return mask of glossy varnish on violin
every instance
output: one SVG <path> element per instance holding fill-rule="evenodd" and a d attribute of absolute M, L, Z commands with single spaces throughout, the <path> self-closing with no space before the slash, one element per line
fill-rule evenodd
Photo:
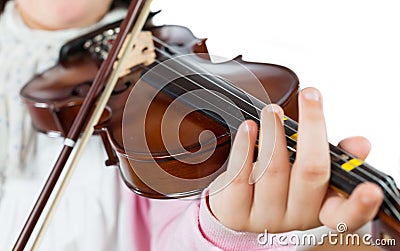
<path fill-rule="evenodd" d="M 163 92 L 158 94 L 154 100 L 151 96 L 161 78 L 148 73 L 151 67 L 140 66 L 134 67 L 129 74 L 121 78 L 96 130 L 103 138 L 109 158 L 107 164 L 118 164 L 125 182 L 136 193 L 155 198 L 182 197 L 197 194 L 222 171 L 230 149 L 231 135 L 228 127 L 219 121 L 218 117 L 202 112 L 192 112 L 179 124 L 179 141 L 183 146 L 183 151 L 167 151 L 161 136 L 161 127 L 163 116 L 173 100 L 179 93 L 174 93 L 179 85 L 191 90 L 193 86 L 185 77 L 177 80 Z M 240 88 L 261 100 L 255 108 L 260 109 L 264 103 L 274 102 L 282 106 L 287 116 L 284 121 L 285 130 L 291 162 L 295 160 L 297 133 L 297 103 L 298 80 L 295 74 L 287 68 L 275 65 L 245 62 L 239 58 L 219 64 L 212 64 L 207 58 L 207 50 L 203 40 L 196 39 L 187 28 L 176 26 L 147 27 L 152 31 L 156 41 L 161 40 L 165 42 L 157 42 L 157 61 L 166 60 L 165 54 L 205 53 L 206 55 L 191 57 L 191 62 L 206 68 L 212 73 L 227 79 L 235 79 L 234 83 Z M 56 132 L 65 135 L 98 68 L 99 62 L 92 59 L 90 55 L 83 54 L 66 61 L 34 79 L 22 91 L 22 95 L 30 110 L 35 127 L 44 132 Z M 331 186 L 345 194 L 350 194 L 357 185 L 366 181 L 374 182 L 381 186 L 386 195 L 376 222 L 375 238 L 394 238 L 399 241 L 400 198 L 396 185 L 389 176 L 378 171 L 362 161 L 338 148 L 330 145 L 331 155 Z M 260 89 L 250 84 L 251 80 L 235 62 L 245 65 L 260 81 L 263 89 L 267 91 L 271 100 L 265 100 L 260 95 Z M 212 147 L 212 137 L 206 137 L 201 148 L 198 137 L 206 130 L 212 131 L 216 138 L 216 149 Z M 138 86 L 137 81 L 142 77 L 140 92 L 136 92 L 134 102 L 130 102 L 132 89 Z M 210 155 L 206 160 L 195 164 L 184 164 L 185 160 L 194 163 L 198 159 Z M 179 117 L 182 110 L 178 104 L 174 117 Z M 185 107 L 192 102 L 183 100 L 180 106 Z M 142 105 L 152 102 L 148 110 Z M 201 84 L 207 86 L 209 83 L 203 79 Z M 222 109 L 231 109 L 221 103 Z M 384 247 L 390 250 L 396 250 L 396 246 L 392 248 Z M 166 124 L 177 122 L 166 120 Z M 219 82 L 214 77 L 211 82 Z M 170 179 L 164 174 L 171 174 Z"/>
<path fill-rule="evenodd" d="M 167 152 L 161 134 L 161 123 L 165 112 L 173 100 L 171 96 L 160 92 L 152 102 L 149 109 L 145 115 L 141 104 L 147 104 L 154 90 L 156 79 L 148 78 L 147 83 L 141 82 L 140 95 L 135 95 L 134 103 L 126 103 L 132 89 L 140 77 L 147 71 L 148 67 L 139 66 L 133 68 L 130 73 L 120 79 L 96 130 L 103 138 L 109 157 L 107 164 L 119 164 L 123 179 L 128 187 L 137 193 L 153 198 L 180 197 L 197 194 L 224 170 L 224 165 L 230 150 L 231 135 L 226 125 L 216 121 L 200 112 L 193 112 L 187 115 L 179 125 L 179 142 L 188 152 Z M 173 54 L 177 51 L 183 54 L 197 53 L 202 56 L 193 56 L 192 61 L 207 68 L 212 73 L 227 79 L 235 79 L 235 85 L 267 103 L 272 102 L 281 105 L 288 116 L 297 119 L 297 95 L 299 83 L 297 77 L 291 70 L 277 65 L 245 62 L 240 58 L 222 63 L 214 64 L 207 57 L 207 50 L 204 40 L 197 39 L 186 27 L 172 26 L 148 27 L 155 38 L 166 44 L 155 43 L 158 48 L 157 60 L 165 60 L 165 54 Z M 31 113 L 34 126 L 40 131 L 65 135 L 68 130 L 97 71 L 99 62 L 86 54 L 72 59 L 56 66 L 33 80 L 22 89 L 21 94 Z M 260 87 L 251 85 L 248 72 L 244 71 L 239 64 L 244 66 L 256 76 L 268 94 L 270 101 L 261 96 Z M 204 144 L 202 149 L 199 143 L 199 136 L 204 130 L 209 130 L 215 135 L 217 147 L 208 147 L 206 142 L 211 142 L 212 138 L 203 138 Z M 210 155 L 205 161 L 196 162 L 196 158 L 201 158 Z M 185 86 L 187 81 L 183 77 L 178 84 Z M 185 164 L 180 160 L 186 160 L 195 164 Z M 172 175 L 170 180 L 163 172 Z M 143 116 L 147 118 L 143 128 Z M 142 141 L 144 130 L 146 143 Z M 173 122 L 163 120 L 168 124 Z M 176 116 L 180 116 L 177 109 Z"/>

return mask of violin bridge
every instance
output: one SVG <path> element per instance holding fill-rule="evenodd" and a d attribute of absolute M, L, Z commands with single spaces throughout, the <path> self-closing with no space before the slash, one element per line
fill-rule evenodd
<path fill-rule="evenodd" d="M 154 62 L 156 57 L 154 45 L 151 32 L 147 31 L 143 31 L 138 34 L 137 40 L 129 53 L 124 69 L 121 73 L 119 77 L 125 76 L 130 73 L 131 68 L 141 64 L 145 65 L 149 65 Z M 126 44 L 121 48 L 121 52 L 124 51 Z M 114 68 L 115 68 L 118 62 L 114 62 Z M 119 59 L 122 53 L 118 57 Z"/>

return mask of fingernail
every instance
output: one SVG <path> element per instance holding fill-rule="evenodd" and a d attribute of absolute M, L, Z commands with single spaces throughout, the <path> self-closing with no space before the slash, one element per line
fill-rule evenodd
<path fill-rule="evenodd" d="M 268 112 L 277 114 L 280 118 L 281 119 L 283 119 L 283 112 L 281 108 L 280 110 L 280 107 L 276 105 L 270 105 L 272 104 L 265 106 L 265 110 Z"/>
<path fill-rule="evenodd" d="M 242 129 L 244 132 L 248 132 L 250 130 L 249 125 L 245 122 L 242 127 Z"/>
<path fill-rule="evenodd" d="M 275 108 L 271 105 L 270 104 L 266 106 L 265 109 L 267 112 L 275 112 L 276 108 Z"/>
<path fill-rule="evenodd" d="M 308 88 L 303 91 L 303 96 L 307 99 L 313 101 L 319 101 L 321 97 L 320 92 L 316 89 L 312 88 Z"/>

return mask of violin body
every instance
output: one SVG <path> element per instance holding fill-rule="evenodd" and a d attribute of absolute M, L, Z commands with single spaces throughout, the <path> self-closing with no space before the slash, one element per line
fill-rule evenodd
<path fill-rule="evenodd" d="M 210 59 L 204 39 L 197 39 L 188 28 L 173 25 L 156 26 L 147 23 L 146 27 L 154 37 L 166 44 L 156 43 L 158 63 L 148 66 L 139 65 L 131 68 L 129 74 L 121 77 L 95 130 L 102 137 L 108 156 L 107 165 L 118 165 L 125 183 L 133 192 L 152 198 L 184 197 L 198 194 L 223 171 L 230 151 L 232 132 L 227 125 L 216 120 L 197 110 L 185 113 L 184 103 L 174 102 L 174 97 L 163 91 L 158 91 L 154 84 L 158 79 L 150 77 L 144 80 L 142 78 L 147 72 L 158 64 L 167 60 L 164 53 L 175 54 L 177 50 L 183 55 L 190 54 L 190 62 L 223 79 L 234 79 L 234 85 L 267 103 L 271 102 L 281 105 L 289 117 L 297 120 L 297 95 L 299 88 L 299 81 L 294 72 L 287 68 L 277 65 L 242 61 L 240 57 L 220 63 L 213 63 Z M 39 131 L 50 134 L 64 136 L 66 135 L 100 66 L 101 59 L 82 51 L 69 57 L 64 55 L 66 59 L 46 72 L 36 77 L 21 90 L 21 96 L 27 105 L 32 118 L 33 126 Z M 183 77 L 174 81 L 177 86 L 187 86 L 189 81 Z M 176 139 L 172 139 L 166 146 L 164 135 L 176 135 Z M 261 85 L 251 85 L 255 75 Z M 266 98 L 259 94 L 263 92 L 269 94 Z M 181 109 L 167 109 L 172 105 Z M 149 104 L 147 109 L 141 104 Z M 169 117 L 164 116 L 168 110 Z M 70 42 L 76 44 L 77 40 Z"/>

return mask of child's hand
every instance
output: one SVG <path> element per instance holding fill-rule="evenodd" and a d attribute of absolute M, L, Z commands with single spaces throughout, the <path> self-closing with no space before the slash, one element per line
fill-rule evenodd
<path fill-rule="evenodd" d="M 307 88 L 300 93 L 299 100 L 299 119 L 297 153 L 295 163 L 290 167 L 282 120 L 283 109 L 275 105 L 269 105 L 262 112 L 261 117 L 260 142 L 257 162 L 253 163 L 255 143 L 257 135 L 257 125 L 252 121 L 247 121 L 240 126 L 232 148 L 227 170 L 224 174 L 220 175 L 210 188 L 209 206 L 215 217 L 224 225 L 234 230 L 252 232 L 264 232 L 277 233 L 295 230 L 304 230 L 313 228 L 324 224 L 334 229 L 339 222 L 345 222 L 350 230 L 357 229 L 374 217 L 382 201 L 383 193 L 377 185 L 370 183 L 361 184 L 355 189 L 349 198 L 345 198 L 328 189 L 330 170 L 330 160 L 328 143 L 320 93 L 315 88 Z M 368 141 L 361 137 L 343 140 L 339 146 L 364 160 L 370 149 Z M 217 192 L 216 187 L 225 182 L 229 185 Z"/>

